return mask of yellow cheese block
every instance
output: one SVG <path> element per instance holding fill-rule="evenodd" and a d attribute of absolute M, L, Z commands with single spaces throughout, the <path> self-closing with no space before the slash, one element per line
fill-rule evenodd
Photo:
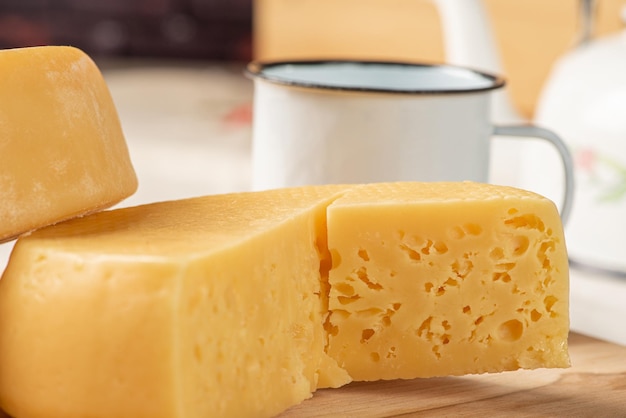
<path fill-rule="evenodd" d="M 324 307 L 321 299 L 320 266 L 329 266 L 325 242 L 325 209 L 341 187 L 328 187 L 216 196 L 107 211 L 44 228 L 18 240 L 0 284 L 0 406 L 13 416 L 33 418 L 110 417 L 260 417 L 273 415 L 311 396 L 318 384 L 338 386 L 350 381 L 348 375 L 324 354 Z"/>
<path fill-rule="evenodd" d="M 330 278 L 329 354 L 356 380 L 369 380 L 457 375 L 529 368 L 568 366 L 567 340 L 569 328 L 568 301 L 568 262 L 560 217 L 551 201 L 525 191 L 480 184 L 415 184 L 369 185 L 355 189 L 333 203 L 328 210 L 328 242 L 333 262 Z"/>
<path fill-rule="evenodd" d="M 324 186 L 213 196 L 107 211 L 44 228 L 18 240 L 0 284 L 0 406 L 15 417 L 260 417 L 274 415 L 310 396 L 319 387 L 338 387 L 350 381 L 507 370 L 522 367 L 567 367 L 568 274 L 563 233 L 555 206 L 543 197 L 513 189 L 470 183 L 399 183 L 382 185 Z"/>
<path fill-rule="evenodd" d="M 0 51 L 0 242 L 8 240 L 20 234 L 42 226 L 111 206 L 135 192 L 137 182 L 115 107 L 104 80 L 94 62 L 80 50 L 70 47 L 48 46 L 5 50 Z"/>

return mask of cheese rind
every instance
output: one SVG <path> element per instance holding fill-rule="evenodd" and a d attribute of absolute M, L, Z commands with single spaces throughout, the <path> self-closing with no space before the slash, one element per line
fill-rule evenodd
<path fill-rule="evenodd" d="M 49 224 L 109 207 L 134 193 L 137 187 L 137 181 L 114 104 L 100 71 L 88 56 L 76 48 L 57 46 L 37 47 L 0 50 L 0 242 L 11 239 L 18 235 Z"/>
<path fill-rule="evenodd" d="M 235 194 L 162 203 L 104 212 L 44 228 L 18 240 L 0 285 L 0 404 L 11 416 L 42 417 L 219 417 L 271 416 L 311 396 L 321 379 L 335 387 L 346 383 L 350 377 L 324 354 L 323 308 L 320 296 L 321 237 L 325 234 L 325 208 L 341 189 L 332 187 L 268 192 L 264 194 Z"/>
<path fill-rule="evenodd" d="M 356 380 L 369 380 L 456 375 L 542 367 L 568 367 L 568 263 L 561 221 L 553 203 L 538 195 L 516 189 L 471 183 L 365 185 L 350 191 L 328 207 L 329 248 L 333 257 L 333 267 L 330 272 L 329 324 L 330 337 L 328 352 Z"/>

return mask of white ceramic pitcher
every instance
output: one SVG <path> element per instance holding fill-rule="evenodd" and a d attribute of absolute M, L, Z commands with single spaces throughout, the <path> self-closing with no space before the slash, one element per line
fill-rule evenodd
<path fill-rule="evenodd" d="M 556 132 L 569 145 L 575 161 L 576 195 L 571 220 L 565 231 L 568 242 L 568 250 L 571 260 L 579 264 L 611 272 L 626 278 L 626 4 L 622 10 L 623 28 L 618 33 L 597 37 L 591 37 L 558 59 L 547 79 L 538 103 L 535 122 Z M 558 172 L 547 181 L 536 172 L 539 167 L 552 166 L 558 158 L 549 150 L 536 143 L 524 155 L 528 162 L 524 167 L 521 185 L 543 194 L 553 194 L 559 189 Z M 591 8 L 587 0 L 583 9 L 584 27 L 589 27 L 592 19 Z"/>

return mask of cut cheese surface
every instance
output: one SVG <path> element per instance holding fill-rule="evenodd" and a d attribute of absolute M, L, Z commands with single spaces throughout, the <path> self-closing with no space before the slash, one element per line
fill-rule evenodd
<path fill-rule="evenodd" d="M 337 387 L 354 380 L 385 379 L 501 371 L 519 368 L 567 367 L 568 273 L 563 232 L 555 206 L 545 198 L 514 189 L 470 183 L 398 183 L 370 185 L 321 186 L 212 196 L 107 211 L 44 228 L 18 240 L 0 283 L 0 406 L 15 417 L 253 417 L 272 416 L 310 396 L 318 387 Z"/>
<path fill-rule="evenodd" d="M 329 353 L 356 380 L 368 380 L 456 375 L 542 367 L 568 367 L 569 361 L 566 347 L 569 328 L 568 313 L 568 263 L 560 218 L 552 202 L 534 194 L 516 189 L 477 184 L 413 184 L 369 185 L 354 189 L 331 204 L 328 210 L 329 246 L 333 261 L 330 279 Z"/>
<path fill-rule="evenodd" d="M 108 207 L 133 194 L 138 186 L 115 107 L 102 75 L 92 60 L 81 51 L 71 47 L 46 46 L 0 50 L 0 243 L 25 232 L 66 219 Z"/>
<path fill-rule="evenodd" d="M 339 191 L 338 187 L 268 192 L 262 195 L 238 194 L 185 200 L 103 212 L 36 231 L 18 241 L 0 284 L 0 405 L 15 417 L 143 417 L 272 416 L 310 396 L 322 379 L 330 387 L 347 383 L 350 377 L 324 354 L 323 311 L 320 296 L 320 265 L 324 257 L 325 208 Z"/>

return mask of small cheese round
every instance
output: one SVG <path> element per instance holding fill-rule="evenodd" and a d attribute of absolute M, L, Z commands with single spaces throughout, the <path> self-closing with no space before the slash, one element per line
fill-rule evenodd
<path fill-rule="evenodd" d="M 109 207 L 133 194 L 137 188 L 137 181 L 115 106 L 106 84 L 96 64 L 82 51 L 73 47 L 45 46 L 0 50 L 0 243 L 40 227 Z"/>

